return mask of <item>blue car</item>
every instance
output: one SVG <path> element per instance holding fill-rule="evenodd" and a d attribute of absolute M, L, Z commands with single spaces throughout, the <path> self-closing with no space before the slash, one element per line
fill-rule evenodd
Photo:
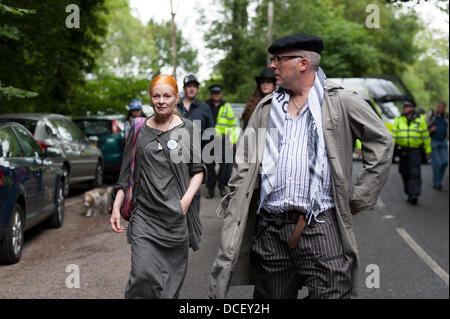
<path fill-rule="evenodd" d="M 61 164 L 53 161 L 52 157 L 60 156 L 59 149 L 49 148 L 44 152 L 29 131 L 19 123 L 12 123 L 0 124 L 0 264 L 12 264 L 18 262 L 21 258 L 25 231 L 41 222 L 45 221 L 52 227 L 58 228 L 62 226 L 64 218 L 64 184 Z"/>

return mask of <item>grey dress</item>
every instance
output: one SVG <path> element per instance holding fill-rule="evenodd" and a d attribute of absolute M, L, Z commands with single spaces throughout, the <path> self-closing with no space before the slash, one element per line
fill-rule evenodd
<path fill-rule="evenodd" d="M 136 146 L 135 161 L 135 177 L 134 181 L 131 218 L 127 231 L 127 240 L 131 245 L 131 252 L 132 264 L 129 281 L 125 293 L 125 298 L 177 298 L 187 271 L 188 251 L 190 245 L 195 251 L 200 243 L 201 229 L 198 207 L 198 202 L 194 199 L 185 217 L 183 214 L 180 200 L 187 189 L 192 176 L 207 169 L 200 160 L 200 143 L 198 147 L 193 141 L 199 141 L 199 132 L 189 120 L 183 119 L 183 123 L 168 131 L 164 132 L 151 128 L 144 123 L 139 134 Z M 129 134 L 124 152 L 120 177 L 114 188 L 114 194 L 120 189 L 126 190 L 129 177 L 133 134 Z"/>

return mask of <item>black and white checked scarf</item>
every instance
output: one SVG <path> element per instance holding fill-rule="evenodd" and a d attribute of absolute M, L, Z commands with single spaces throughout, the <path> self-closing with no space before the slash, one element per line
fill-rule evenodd
<path fill-rule="evenodd" d="M 326 76 L 320 67 L 316 73 L 314 85 L 309 91 L 307 103 L 308 103 L 308 137 L 307 144 L 309 168 L 309 191 L 310 205 L 305 216 L 309 224 L 313 215 L 316 221 L 321 222 L 316 218 L 320 211 L 319 199 L 320 197 L 319 186 L 322 182 L 323 178 L 322 174 L 325 162 L 324 158 L 325 154 L 325 145 L 322 128 L 321 107 L 326 86 L 325 84 Z M 289 92 L 281 88 L 277 88 L 272 99 L 268 124 L 268 128 L 262 164 L 262 180 L 261 199 L 260 206 L 271 191 L 276 181 L 278 158 L 281 148 L 283 138 L 285 122 L 285 116 L 290 97 Z"/>

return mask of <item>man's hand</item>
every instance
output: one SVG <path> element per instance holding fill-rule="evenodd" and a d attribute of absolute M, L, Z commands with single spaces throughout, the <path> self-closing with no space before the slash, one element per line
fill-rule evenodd
<path fill-rule="evenodd" d="M 426 159 L 429 160 L 430 160 L 430 158 L 431 154 L 429 153 L 430 154 L 426 154 Z"/>

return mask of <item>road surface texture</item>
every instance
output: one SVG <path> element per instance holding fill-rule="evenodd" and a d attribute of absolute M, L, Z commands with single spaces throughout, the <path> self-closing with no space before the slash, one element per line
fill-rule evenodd
<path fill-rule="evenodd" d="M 406 204 L 397 164 L 393 164 L 387 184 L 373 212 L 359 214 L 353 218 L 355 231 L 360 254 L 360 277 L 359 298 L 379 299 L 390 298 L 449 298 L 448 274 L 449 270 L 449 221 L 448 172 L 445 178 L 442 192 L 431 188 L 431 165 L 422 165 L 423 191 L 417 207 Z M 65 225 L 59 229 L 51 229 L 39 225 L 25 234 L 25 244 L 21 261 L 16 265 L 0 266 L 0 298 L 123 298 L 130 268 L 130 246 L 126 243 L 125 234 L 114 234 L 109 227 L 109 216 L 101 215 L 90 218 L 84 216 L 80 198 L 85 190 L 82 185 L 72 191 L 66 202 Z M 199 251 L 190 253 L 189 267 L 180 298 L 207 298 L 209 274 L 217 249 L 222 221 L 214 214 L 220 198 L 205 199 L 206 189 L 202 185 L 201 213 L 203 225 L 203 240 Z M 253 286 L 231 287 L 228 298 L 247 299 L 252 297 Z M 80 275 L 80 288 L 68 288 L 66 282 L 74 284 L 70 279 L 75 273 L 71 265 L 76 265 Z M 362 162 L 354 162 L 354 172 L 358 173 Z M 304 289 L 299 292 L 299 297 L 305 296 L 308 292 Z"/>

